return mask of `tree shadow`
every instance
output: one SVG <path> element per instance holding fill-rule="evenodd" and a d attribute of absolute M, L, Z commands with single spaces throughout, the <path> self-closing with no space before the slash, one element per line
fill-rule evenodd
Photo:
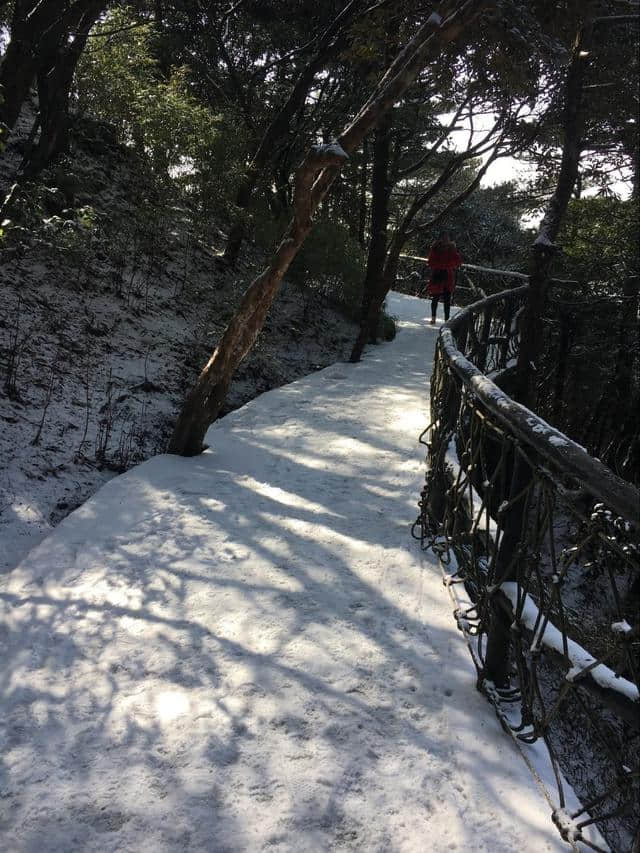
<path fill-rule="evenodd" d="M 209 432 L 212 450 L 195 459 L 157 458 L 112 481 L 57 528 L 3 584 L 0 653 L 6 664 L 0 675 L 2 757 L 0 765 L 0 829 L 10 849 L 30 851 L 153 849 L 235 850 L 430 849 L 426 837 L 472 849 L 541 849 L 549 843 L 535 808 L 523 815 L 509 792 L 514 787 L 531 794 L 514 768 L 519 760 L 508 741 L 501 742 L 491 710 L 474 691 L 472 668 L 447 608 L 437 569 L 408 537 L 422 474 L 413 446 L 417 384 L 428 361 L 413 340 L 401 339 L 381 384 L 376 354 L 355 368 L 342 364 L 262 397 L 224 419 Z M 336 389 L 344 382 L 352 386 L 335 409 Z"/>

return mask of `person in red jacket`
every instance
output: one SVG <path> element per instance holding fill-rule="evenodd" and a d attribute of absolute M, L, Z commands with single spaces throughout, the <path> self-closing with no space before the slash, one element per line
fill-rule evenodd
<path fill-rule="evenodd" d="M 427 263 L 430 269 L 430 278 L 426 294 L 431 298 L 431 324 L 435 324 L 437 307 L 440 297 L 443 301 L 445 322 L 449 319 L 452 294 L 455 288 L 455 281 L 456 271 L 462 263 L 462 258 L 448 232 L 443 232 L 429 250 Z"/>

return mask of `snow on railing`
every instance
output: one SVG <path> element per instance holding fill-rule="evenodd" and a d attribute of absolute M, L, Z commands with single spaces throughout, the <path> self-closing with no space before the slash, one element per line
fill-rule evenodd
<path fill-rule="evenodd" d="M 528 743 L 541 738 L 549 749 L 554 767 L 562 766 L 584 802 L 584 814 L 569 816 L 573 835 L 595 849 L 605 849 L 582 836 L 580 828 L 595 822 L 614 850 L 631 849 L 637 831 L 640 776 L 637 730 L 640 726 L 640 633 L 638 621 L 640 494 L 572 440 L 508 396 L 509 376 L 519 350 L 519 325 L 529 285 L 521 285 L 485 298 L 460 311 L 440 332 L 431 383 L 431 423 L 421 438 L 428 448 L 426 481 L 415 531 L 425 548 L 434 548 L 445 563 L 456 568 L 447 583 L 463 583 L 473 604 L 458 627 L 473 638 L 480 686 L 494 705 L 520 699 L 521 722 L 509 725 L 515 736 Z M 507 272 L 466 265 L 484 274 Z M 503 708 L 495 707 L 503 724 L 508 717 Z M 557 774 L 561 806 L 563 802 L 561 774 Z M 628 741 L 629 730 L 636 730 L 635 740 Z"/>

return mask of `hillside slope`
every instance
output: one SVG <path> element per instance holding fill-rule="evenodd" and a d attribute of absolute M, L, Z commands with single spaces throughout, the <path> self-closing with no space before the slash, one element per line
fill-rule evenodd
<path fill-rule="evenodd" d="M 0 572 L 7 571 L 60 520 L 115 473 L 164 450 L 177 409 L 226 324 L 241 293 L 265 259 L 250 245 L 234 273 L 222 272 L 215 259 L 224 237 L 220 231 L 201 239 L 188 210 L 161 203 L 143 167 L 130 150 L 116 143 L 108 126 L 84 120 L 77 128 L 72 155 L 45 174 L 41 185 L 26 188 L 15 207 L 13 225 L 5 231 L 0 272 L 0 536 Z M 356 328 L 315 293 L 285 286 L 251 355 L 239 369 L 229 392 L 227 411 L 266 391 L 347 356 Z M 20 154 L 20 134 L 0 159 L 0 188 L 4 197 Z"/>

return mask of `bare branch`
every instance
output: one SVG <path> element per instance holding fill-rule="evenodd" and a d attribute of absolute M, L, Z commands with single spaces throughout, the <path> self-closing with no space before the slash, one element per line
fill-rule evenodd
<path fill-rule="evenodd" d="M 460 105 L 451 121 L 433 144 L 427 150 L 424 155 L 408 167 L 398 171 L 398 177 L 403 178 L 416 172 L 431 158 L 446 140 L 454 128 L 468 100 L 468 96 Z"/>

